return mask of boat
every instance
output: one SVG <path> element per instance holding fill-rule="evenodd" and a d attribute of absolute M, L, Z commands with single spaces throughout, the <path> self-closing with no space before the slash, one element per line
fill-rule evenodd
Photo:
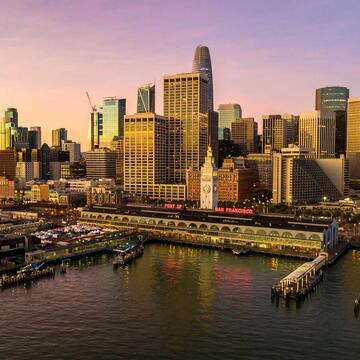
<path fill-rule="evenodd" d="M 131 242 L 118 246 L 117 248 L 113 249 L 113 251 L 116 255 L 113 260 L 113 265 L 115 266 L 120 265 L 124 265 L 143 254 L 143 246 L 142 242 Z"/>

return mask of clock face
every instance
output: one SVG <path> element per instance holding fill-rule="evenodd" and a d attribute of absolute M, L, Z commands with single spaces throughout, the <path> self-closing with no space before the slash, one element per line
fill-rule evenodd
<path fill-rule="evenodd" d="M 210 193 L 211 189 L 212 188 L 208 185 L 205 185 L 203 188 L 204 192 L 209 193 Z"/>

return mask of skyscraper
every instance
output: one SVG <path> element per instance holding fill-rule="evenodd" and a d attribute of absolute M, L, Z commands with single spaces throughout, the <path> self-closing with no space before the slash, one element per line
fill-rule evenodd
<path fill-rule="evenodd" d="M 102 127 L 103 115 L 102 113 L 97 111 L 92 111 L 90 117 L 89 135 L 90 141 L 90 146 L 91 150 L 94 150 L 95 148 L 99 148 L 100 144 L 100 139 L 102 135 Z"/>
<path fill-rule="evenodd" d="M 257 134 L 257 124 L 254 120 L 254 118 L 240 118 L 231 123 L 231 139 L 234 143 L 239 145 L 240 155 L 246 155 L 249 153 L 255 153 L 255 137 Z"/>
<path fill-rule="evenodd" d="M 287 146 L 288 130 L 288 123 L 286 119 L 280 115 L 263 115 L 263 152 L 280 151 L 282 148 Z"/>
<path fill-rule="evenodd" d="M 323 88 L 320 88 L 316 90 L 315 106 L 316 110 L 328 110 L 336 112 L 336 128 L 335 151 L 337 158 L 342 154 L 346 154 L 346 147 L 347 139 L 346 141 L 347 129 L 347 110 L 348 106 L 349 90 L 345 87 L 327 87 Z"/>
<path fill-rule="evenodd" d="M 52 146 L 55 147 L 61 147 L 62 141 L 65 140 L 63 141 L 67 140 L 67 130 L 64 128 L 60 128 L 58 129 L 52 130 Z"/>
<path fill-rule="evenodd" d="M 116 157 L 117 155 L 115 151 L 112 151 L 106 148 L 96 149 L 92 151 L 86 153 L 86 170 L 87 178 L 92 179 L 110 178 L 115 179 L 116 177 Z"/>
<path fill-rule="evenodd" d="M 16 128 L 18 125 L 18 112 L 16 108 L 8 108 L 5 112 L 5 117 L 9 119 L 9 121 L 13 123 L 15 126 Z"/>
<path fill-rule="evenodd" d="M 124 132 L 124 117 L 126 113 L 126 99 L 106 98 L 103 103 L 102 129 L 102 134 L 100 137 L 100 147 L 110 149 L 113 139 L 118 137 L 123 138 Z"/>
<path fill-rule="evenodd" d="M 137 113 L 155 113 L 155 85 L 148 84 L 138 89 L 137 100 Z"/>
<path fill-rule="evenodd" d="M 224 135 L 225 129 L 230 129 L 227 131 L 231 131 L 231 124 L 237 119 L 242 117 L 242 110 L 240 105 L 238 104 L 220 104 L 218 108 L 219 118 L 219 140 L 225 140 Z"/>
<path fill-rule="evenodd" d="M 210 55 L 209 48 L 205 46 L 200 45 L 196 48 L 194 56 L 192 71 L 194 72 L 198 72 L 202 74 L 207 76 L 208 80 L 208 85 L 207 102 L 208 106 L 207 110 L 213 110 L 213 105 L 214 101 L 213 96 L 213 76 L 212 72 L 211 59 Z"/>
<path fill-rule="evenodd" d="M 345 87 L 334 86 L 336 87 L 328 87 L 320 88 L 316 90 L 315 106 L 315 110 L 345 111 L 347 110 L 347 103 L 349 96 L 349 89 Z"/>
<path fill-rule="evenodd" d="M 81 145 L 78 143 L 74 142 L 70 140 L 67 140 L 62 142 L 62 150 L 65 151 L 69 152 L 69 159 L 70 163 L 79 162 L 80 162 L 81 158 Z"/>
<path fill-rule="evenodd" d="M 347 157 L 349 160 L 349 175 L 351 180 L 360 180 L 360 122 L 360 97 L 358 98 L 353 98 L 349 99 L 348 103 L 347 124 Z"/>
<path fill-rule="evenodd" d="M 310 150 L 309 156 L 315 158 L 328 158 L 335 157 L 335 142 L 336 120 L 335 113 L 332 111 L 313 111 L 309 112 L 304 112 L 300 114 L 299 125 L 299 146 Z"/>
<path fill-rule="evenodd" d="M 41 127 L 30 127 L 29 131 L 28 132 L 28 136 L 29 148 L 32 149 L 39 149 L 41 146 Z"/>
<path fill-rule="evenodd" d="M 199 170 L 203 163 L 206 155 L 208 140 L 208 100 L 207 96 L 208 78 L 204 75 L 200 73 L 186 73 L 184 74 L 169 75 L 164 77 L 164 116 L 170 120 L 169 127 L 170 131 L 169 140 L 169 169 L 171 182 L 175 182 L 186 183 L 186 170 L 191 168 L 195 170 Z"/>

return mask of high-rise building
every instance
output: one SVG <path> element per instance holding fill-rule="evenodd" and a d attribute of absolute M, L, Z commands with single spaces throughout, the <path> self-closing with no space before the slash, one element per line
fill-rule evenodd
<path fill-rule="evenodd" d="M 219 134 L 218 125 L 218 113 L 214 111 L 210 110 L 208 112 L 208 142 L 211 147 L 213 156 L 214 156 L 214 160 L 217 167 L 219 163 L 219 149 L 218 132 Z"/>
<path fill-rule="evenodd" d="M 0 117 L 0 150 L 6 150 L 7 142 L 7 132 L 6 134 L 7 129 L 8 119 L 4 117 Z"/>
<path fill-rule="evenodd" d="M 67 140 L 62 142 L 62 150 L 65 151 L 69 152 L 69 159 L 70 163 L 79 162 L 80 162 L 81 158 L 81 145 L 78 143 L 74 142 L 70 140 Z"/>
<path fill-rule="evenodd" d="M 347 124 L 347 157 L 349 160 L 349 171 L 351 180 L 360 180 L 360 116 L 360 97 L 349 99 L 348 103 Z"/>
<path fill-rule="evenodd" d="M 155 113 L 155 85 L 148 84 L 138 89 L 137 98 L 137 113 Z"/>
<path fill-rule="evenodd" d="M 239 104 L 220 104 L 218 108 L 219 118 L 219 140 L 230 140 L 226 138 L 225 137 L 225 133 L 226 131 L 230 133 L 231 131 L 231 124 L 237 119 L 241 118 L 242 116 L 242 110 Z"/>
<path fill-rule="evenodd" d="M 40 179 L 46 180 L 50 179 L 50 167 L 51 155 L 51 151 L 49 147 L 45 142 L 41 147 L 38 153 L 38 160 L 40 163 L 40 167 L 39 171 Z"/>
<path fill-rule="evenodd" d="M 14 124 L 15 127 L 18 127 L 18 112 L 16 108 L 8 108 L 5 112 L 5 116 L 10 122 Z"/>
<path fill-rule="evenodd" d="M 272 164 L 273 158 L 271 154 L 261 153 L 252 153 L 247 155 L 245 159 L 245 163 L 246 167 L 251 168 L 253 171 L 255 180 L 258 184 L 261 189 L 272 191 Z"/>
<path fill-rule="evenodd" d="M 86 153 L 86 175 L 88 179 L 93 179 L 110 178 L 115 179 L 116 175 L 116 152 L 106 148 L 100 148 L 102 149 L 97 149 L 90 151 Z"/>
<path fill-rule="evenodd" d="M 337 157 L 346 153 L 346 147 L 347 139 L 346 141 L 347 131 L 347 113 L 349 94 L 349 90 L 345 87 L 325 87 L 316 90 L 315 107 L 316 110 L 323 110 L 334 111 L 336 115 L 336 127 L 335 148 L 335 152 Z"/>
<path fill-rule="evenodd" d="M 322 111 L 320 110 L 339 111 L 347 111 L 347 104 L 349 97 L 349 89 L 345 87 L 334 86 L 336 87 L 328 87 L 320 88 L 316 90 L 315 103 L 315 110 Z"/>
<path fill-rule="evenodd" d="M 169 201 L 174 200 L 185 200 L 185 186 L 178 184 L 170 184 L 168 181 L 168 163 L 169 159 L 168 152 L 169 148 L 168 144 L 169 138 L 169 119 L 152 113 L 141 113 L 137 114 L 125 116 L 124 147 L 124 187 L 125 191 L 131 194 L 147 197 L 153 199 L 161 199 Z"/>
<path fill-rule="evenodd" d="M 15 146 L 16 150 L 19 150 L 23 148 L 27 148 L 29 147 L 28 132 L 28 128 L 26 127 L 17 127 L 16 130 L 16 137 Z"/>
<path fill-rule="evenodd" d="M 214 105 L 213 92 L 213 76 L 212 72 L 211 59 L 210 55 L 209 48 L 205 46 L 200 45 L 196 48 L 194 56 L 192 71 L 200 73 L 206 76 L 208 80 L 207 103 L 207 110 L 213 110 L 214 108 L 213 103 Z"/>
<path fill-rule="evenodd" d="M 100 147 L 110 149 L 112 140 L 115 138 L 123 138 L 124 132 L 124 117 L 126 113 L 126 99 L 109 98 L 104 100 L 103 104 L 102 127 L 102 134 L 100 137 Z"/>
<path fill-rule="evenodd" d="M 299 146 L 310 150 L 309 157 L 318 158 L 328 158 L 335 157 L 335 141 L 336 119 L 335 113 L 332 111 L 313 111 L 309 112 L 304 112 L 300 114 L 299 125 Z"/>
<path fill-rule="evenodd" d="M 29 148 L 32 149 L 39 149 L 41 146 L 41 127 L 30 127 L 29 131 L 28 132 L 28 136 Z"/>
<path fill-rule="evenodd" d="M 263 152 L 270 153 L 268 152 L 275 151 L 279 152 L 283 148 L 287 146 L 288 136 L 289 131 L 288 129 L 289 125 L 288 118 L 278 114 L 276 115 L 263 115 L 262 120 L 263 118 Z"/>
<path fill-rule="evenodd" d="M 254 120 L 254 118 L 240 118 L 231 123 L 231 139 L 235 144 L 239 145 L 240 155 L 245 155 L 255 152 L 255 138 L 257 134 L 257 124 Z"/>
<path fill-rule="evenodd" d="M 111 150 L 115 151 L 117 155 L 116 160 L 116 182 L 119 186 L 124 184 L 124 139 L 119 138 L 115 138 L 112 143 L 111 146 Z"/>
<path fill-rule="evenodd" d="M 102 123 L 103 115 L 102 113 L 97 111 L 93 111 L 90 116 L 89 135 L 90 142 L 90 146 L 91 150 L 93 150 L 100 147 L 100 139 L 102 135 Z"/>
<path fill-rule="evenodd" d="M 67 130 L 64 128 L 60 128 L 58 129 L 52 130 L 52 146 L 55 147 L 61 147 L 62 141 L 66 141 L 67 139 Z"/>
<path fill-rule="evenodd" d="M 282 152 L 273 154 L 273 203 L 299 204 L 329 200 L 337 201 L 348 195 L 349 180 L 348 171 L 348 162 L 343 155 L 339 159 L 333 158 L 308 158 L 307 154 L 310 149 L 295 147 L 282 149 Z"/>
<path fill-rule="evenodd" d="M 208 80 L 206 76 L 200 73 L 187 73 L 183 74 L 170 75 L 164 77 L 164 116 L 170 120 L 169 126 L 170 130 L 169 149 L 169 172 L 171 182 L 182 183 L 186 183 L 186 170 L 191 168 L 195 170 L 199 170 L 203 163 L 205 158 L 208 144 L 208 115 L 207 96 Z"/>
<path fill-rule="evenodd" d="M 6 150 L 0 150 L 0 176 L 6 177 L 6 178 L 13 181 L 16 175 L 16 152 L 12 149 L 8 149 Z"/>

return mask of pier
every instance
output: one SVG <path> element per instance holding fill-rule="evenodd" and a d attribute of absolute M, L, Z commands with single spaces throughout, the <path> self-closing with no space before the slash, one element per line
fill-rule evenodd
<path fill-rule="evenodd" d="M 313 291 L 314 289 L 322 279 L 322 272 L 321 268 L 327 264 L 327 256 L 324 254 L 320 254 L 317 258 L 310 262 L 307 262 L 303 264 L 291 273 L 282 279 L 277 285 L 272 288 L 272 296 L 278 297 L 282 297 L 286 299 L 290 299 L 301 300 L 306 297 L 309 293 Z"/>

